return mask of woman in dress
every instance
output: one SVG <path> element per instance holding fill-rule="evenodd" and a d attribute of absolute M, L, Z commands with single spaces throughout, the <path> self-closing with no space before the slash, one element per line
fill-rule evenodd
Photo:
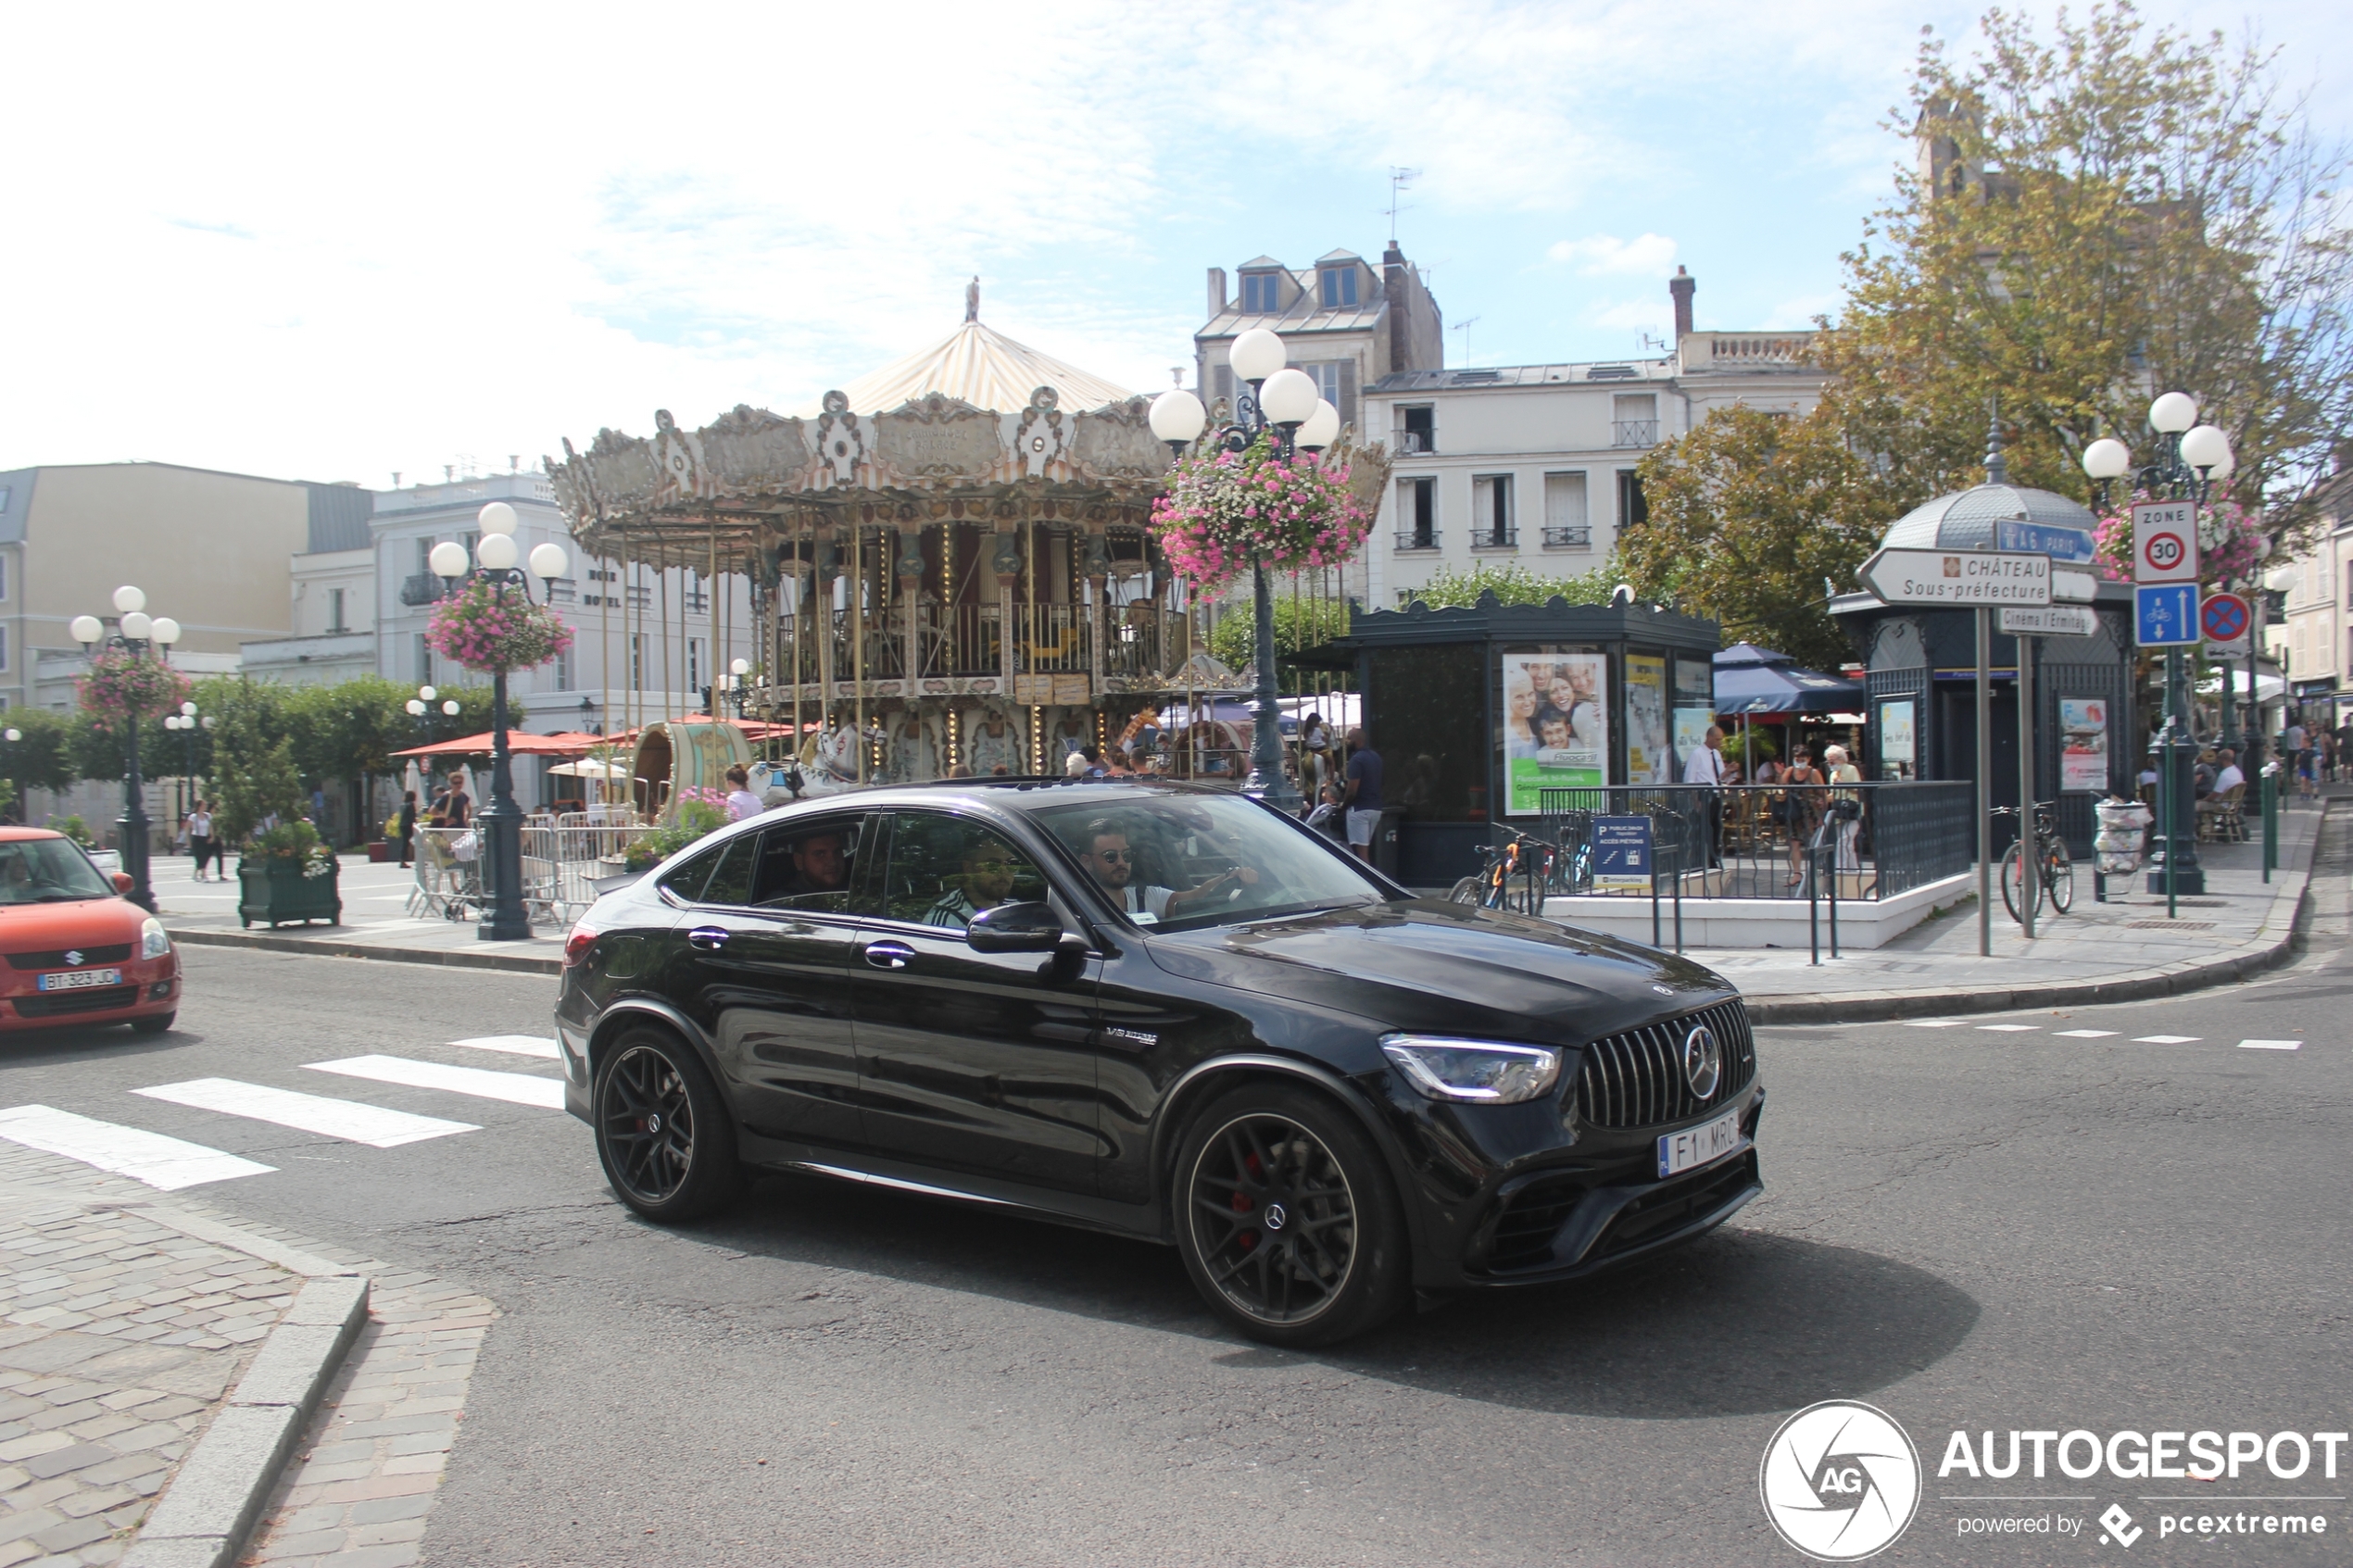
<path fill-rule="evenodd" d="M 1802 744 L 1793 749 L 1791 763 L 1780 781 L 1787 787 L 1786 797 L 1791 874 L 1786 884 L 1793 888 L 1804 883 L 1804 860 L 1823 810 L 1820 789 L 1801 786 L 1818 786 L 1824 782 L 1821 774 L 1811 766 L 1811 749 Z"/>

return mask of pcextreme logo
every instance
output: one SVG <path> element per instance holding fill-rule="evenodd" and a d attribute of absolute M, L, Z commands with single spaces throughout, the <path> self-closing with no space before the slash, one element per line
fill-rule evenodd
<path fill-rule="evenodd" d="M 1920 1499 L 1922 1464 L 1906 1430 L 1877 1408 L 1855 1401 L 1826 1400 L 1804 1409 L 1785 1421 L 1768 1442 L 1760 1467 L 1760 1497 L 1769 1523 L 1792 1548 L 1817 1561 L 1844 1562 L 1870 1558 L 1900 1537 L 1912 1521 Z"/>

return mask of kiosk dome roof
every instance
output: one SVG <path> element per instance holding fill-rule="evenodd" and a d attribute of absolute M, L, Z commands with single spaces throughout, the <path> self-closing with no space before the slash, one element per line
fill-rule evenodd
<path fill-rule="evenodd" d="M 2052 492 L 2002 483 L 1989 483 L 1937 497 L 1919 507 L 1890 526 L 1881 542 L 1883 547 L 1943 548 L 1994 550 L 1997 521 L 2016 521 L 2091 531 L 2098 521 L 2084 504 Z"/>

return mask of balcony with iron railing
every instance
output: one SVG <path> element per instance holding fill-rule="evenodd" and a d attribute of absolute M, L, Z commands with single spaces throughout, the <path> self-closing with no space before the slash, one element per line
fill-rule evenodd
<path fill-rule="evenodd" d="M 437 603 L 444 597 L 446 590 L 443 579 L 430 571 L 410 575 L 401 582 L 398 592 L 400 605 L 409 608 L 421 608 Z"/>
<path fill-rule="evenodd" d="M 1440 536 L 1436 531 L 1404 530 L 1396 533 L 1396 547 L 1398 551 L 1435 551 L 1441 548 Z"/>
<path fill-rule="evenodd" d="M 1589 524 L 1547 525 L 1542 530 L 1542 546 L 1547 550 L 1583 550 L 1592 548 L 1592 528 Z"/>
<path fill-rule="evenodd" d="M 1394 451 L 1396 455 L 1429 455 L 1435 452 L 1434 437 L 1431 433 L 1400 428 L 1393 433 Z"/>
<path fill-rule="evenodd" d="M 1659 421 L 1655 418 L 1648 420 L 1618 420 L 1612 423 L 1612 445 L 1618 448 L 1644 448 L 1657 444 Z"/>
<path fill-rule="evenodd" d="M 1484 529 L 1471 537 L 1470 547 L 1474 552 L 1509 550 L 1517 548 L 1517 532 L 1516 527 Z"/>

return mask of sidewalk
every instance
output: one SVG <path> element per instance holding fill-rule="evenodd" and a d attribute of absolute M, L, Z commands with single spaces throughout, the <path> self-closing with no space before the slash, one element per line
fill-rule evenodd
<path fill-rule="evenodd" d="M 2044 910 L 2031 944 L 1995 899 L 1991 957 L 1980 957 L 1974 897 L 1875 950 L 1850 950 L 1833 960 L 1826 924 L 1818 966 L 1806 949 L 1686 949 L 1742 988 L 1758 1022 L 1789 1023 L 1866 1020 L 2137 999 L 2242 979 L 2288 960 L 2325 808 L 2353 799 L 2353 786 L 2334 785 L 2328 800 L 2293 806 L 2281 811 L 2280 868 L 2263 882 L 2259 823 L 2254 843 L 2200 845 L 2207 891 L 2179 899 L 2179 917 L 2168 921 L 2163 896 L 2147 893 L 2145 873 L 2112 882 L 2109 902 L 2095 902 L 2089 862 L 2077 866 L 2075 907 L 2064 917 Z M 541 926 L 528 942 L 484 943 L 474 923 L 408 918 L 404 906 L 409 874 L 391 866 L 344 861 L 345 925 L 241 931 L 235 917 L 235 884 L 191 884 L 185 859 L 155 861 L 155 881 L 166 924 L 176 940 L 431 964 L 559 973 L 564 929 Z"/>
<path fill-rule="evenodd" d="M 226 1218 L 192 1200 L 11 1142 L 0 1142 L 0 1568 L 123 1564 L 128 1568 L 186 1568 L 219 1562 L 242 1538 L 236 1560 L 284 1568 L 385 1568 L 414 1562 L 461 1417 L 474 1359 L 497 1309 L 462 1288 L 372 1261 L 341 1256 L 268 1226 Z M 324 1285 L 343 1306 L 316 1324 L 303 1309 Z"/>
<path fill-rule="evenodd" d="M 2077 864 L 2073 909 L 2055 917 L 2046 904 L 2037 920 L 2037 937 L 2030 943 L 1994 894 L 1992 956 L 1980 956 L 1977 904 L 1973 897 L 1879 948 L 1831 959 L 1826 931 L 1818 967 L 1806 949 L 1693 952 L 1693 956 L 1741 986 L 1758 1022 L 1781 1023 L 1855 1021 L 2120 1001 L 2167 995 L 2247 977 L 2289 959 L 2327 803 L 2314 803 L 2281 812 L 2280 868 L 2263 882 L 2259 822 L 2248 844 L 2200 844 L 2206 892 L 2177 899 L 2178 917 L 2168 920 L 2165 897 L 2146 892 L 2146 872 L 2110 881 L 2108 902 L 2095 902 L 2090 864 Z"/>

